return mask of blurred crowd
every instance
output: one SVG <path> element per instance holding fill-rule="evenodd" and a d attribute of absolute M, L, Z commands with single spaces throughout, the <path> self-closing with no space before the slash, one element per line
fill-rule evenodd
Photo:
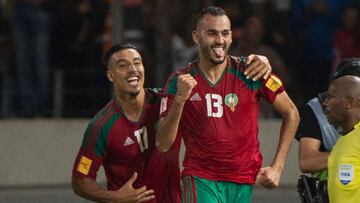
<path fill-rule="evenodd" d="M 60 94 L 54 94 L 60 90 L 62 116 L 91 116 L 112 97 L 102 64 L 102 55 L 111 44 L 121 41 L 130 41 L 137 45 L 143 57 L 147 76 L 146 87 L 162 87 L 168 75 L 174 70 L 185 65 L 190 61 L 197 58 L 197 50 L 192 41 L 191 34 L 193 27 L 194 14 L 205 6 L 214 5 L 221 6 L 232 20 L 233 44 L 229 54 L 245 56 L 252 53 L 268 56 L 274 70 L 283 81 L 288 92 L 298 107 L 302 106 L 307 100 L 326 90 L 334 68 L 341 58 L 360 56 L 360 2 L 356 0 L 124 0 L 120 1 L 100 0 L 0 0 L 0 96 L 1 100 L 0 117 L 20 117 L 53 116 L 54 106 Z M 278 116 L 264 103 L 261 116 L 266 118 Z"/>

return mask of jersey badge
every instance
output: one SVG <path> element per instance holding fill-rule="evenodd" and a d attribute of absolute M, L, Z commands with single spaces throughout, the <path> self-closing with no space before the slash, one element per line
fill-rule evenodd
<path fill-rule="evenodd" d="M 91 168 L 92 160 L 88 158 L 85 156 L 81 156 L 81 158 L 77 168 L 77 171 L 85 175 L 88 175 L 90 168 Z"/>
<path fill-rule="evenodd" d="M 354 175 L 354 168 L 352 164 L 339 164 L 339 170 L 338 172 L 339 180 L 341 183 L 341 184 L 345 185 L 349 184 L 352 180 Z"/>
<path fill-rule="evenodd" d="M 134 142 L 130 137 L 127 137 L 123 145 L 124 146 L 128 146 L 135 143 Z"/>
<path fill-rule="evenodd" d="M 279 89 L 282 85 L 282 83 L 280 79 L 273 75 L 272 74 L 266 83 L 265 86 L 270 89 L 270 90 L 274 92 Z"/>
<path fill-rule="evenodd" d="M 238 102 L 238 98 L 236 94 L 232 93 L 231 93 L 227 95 L 226 94 L 225 101 L 226 106 L 230 107 L 230 110 L 234 112 L 235 110 L 236 105 L 237 107 Z"/>
<path fill-rule="evenodd" d="M 201 101 L 202 100 L 198 93 L 196 92 L 190 99 L 190 101 Z"/>

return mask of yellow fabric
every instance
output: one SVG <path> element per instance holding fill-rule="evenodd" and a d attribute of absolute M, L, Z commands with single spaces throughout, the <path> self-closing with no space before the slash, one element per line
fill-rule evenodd
<path fill-rule="evenodd" d="M 78 165 L 77 170 L 78 171 L 83 174 L 86 175 L 88 175 L 92 162 L 92 160 L 84 156 L 82 156 Z"/>
<path fill-rule="evenodd" d="M 354 126 L 354 130 L 353 130 L 344 136 L 340 137 L 332 150 L 328 160 L 328 185 L 329 197 L 330 203 L 360 203 L 360 122 Z"/>
<path fill-rule="evenodd" d="M 279 89 L 282 85 L 282 83 L 280 79 L 273 75 L 270 75 L 270 77 L 268 81 L 266 82 L 265 86 L 270 89 L 270 90 L 274 92 Z"/>

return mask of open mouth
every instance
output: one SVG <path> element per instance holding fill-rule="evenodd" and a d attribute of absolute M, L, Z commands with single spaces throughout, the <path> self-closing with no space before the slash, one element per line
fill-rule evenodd
<path fill-rule="evenodd" d="M 214 51 L 214 52 L 217 58 L 219 58 L 223 56 L 224 56 L 225 52 L 223 47 L 215 47 L 211 49 Z"/>
<path fill-rule="evenodd" d="M 131 76 L 133 77 L 129 77 L 127 80 L 128 83 L 132 86 L 137 86 L 139 83 L 139 77 L 137 76 Z"/>

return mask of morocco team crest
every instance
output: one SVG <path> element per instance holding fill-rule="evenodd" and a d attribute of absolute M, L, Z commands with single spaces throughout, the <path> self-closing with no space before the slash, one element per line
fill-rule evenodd
<path fill-rule="evenodd" d="M 234 113 L 235 109 L 236 105 L 237 107 L 238 102 L 238 98 L 236 94 L 231 93 L 227 95 L 226 94 L 225 101 L 226 106 L 230 107 L 231 111 L 233 111 Z"/>

